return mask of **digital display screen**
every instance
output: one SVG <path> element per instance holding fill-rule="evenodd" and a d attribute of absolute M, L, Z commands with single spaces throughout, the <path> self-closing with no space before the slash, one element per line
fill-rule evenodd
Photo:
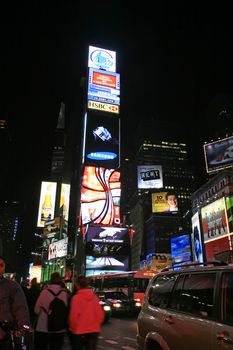
<path fill-rule="evenodd" d="M 89 241 L 96 243 L 120 243 L 129 244 L 129 237 L 128 230 L 127 228 L 115 227 L 110 227 L 108 226 L 104 227 L 94 226 L 88 228 L 86 240 Z"/>
<path fill-rule="evenodd" d="M 88 255 L 86 255 L 86 275 L 91 275 L 105 273 L 116 272 L 120 272 L 127 271 L 129 267 L 128 255 L 126 256 L 119 256 L 115 257 L 111 256 L 96 257 Z"/>
<path fill-rule="evenodd" d="M 83 161 L 86 165 L 95 166 L 101 166 L 106 168 L 117 169 L 120 165 L 120 119 L 116 117 L 112 118 L 107 116 L 99 115 L 94 115 L 89 111 L 85 116 L 84 138 L 83 151 Z"/>
<path fill-rule="evenodd" d="M 120 74 L 116 73 L 106 72 L 102 70 L 99 70 L 91 68 L 89 69 L 88 86 L 88 100 L 103 102 L 109 104 L 113 104 L 120 105 Z"/>
<path fill-rule="evenodd" d="M 191 251 L 190 238 L 189 234 L 183 234 L 185 235 L 176 236 L 171 238 L 171 254 L 173 262 L 173 263 L 177 264 L 176 263 L 188 262 L 192 260 Z"/>
<path fill-rule="evenodd" d="M 216 142 L 209 143 L 204 145 L 204 153 L 207 173 L 210 173 L 215 172 L 222 169 L 232 167 L 233 165 L 233 136 L 231 136 L 231 137 L 216 141 Z"/>
<path fill-rule="evenodd" d="M 82 224 L 94 223 L 95 224 L 111 225 L 120 224 L 120 202 L 121 190 L 120 173 L 113 169 L 98 168 L 94 167 L 86 166 L 84 170 L 82 181 L 81 196 L 81 214 Z"/>

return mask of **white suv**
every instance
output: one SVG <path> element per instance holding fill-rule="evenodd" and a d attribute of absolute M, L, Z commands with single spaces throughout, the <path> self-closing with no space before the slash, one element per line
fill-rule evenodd
<path fill-rule="evenodd" d="M 196 264 L 184 266 L 178 270 L 173 268 L 165 270 L 153 277 L 148 285 L 145 296 L 144 303 L 137 319 L 137 341 L 139 349 L 148 350 L 218 350 L 226 349 L 233 350 L 233 266 L 217 263 L 206 263 L 205 266 Z"/>

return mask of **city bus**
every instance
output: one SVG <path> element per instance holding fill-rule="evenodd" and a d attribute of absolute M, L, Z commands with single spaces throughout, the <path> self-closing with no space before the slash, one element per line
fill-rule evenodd
<path fill-rule="evenodd" d="M 137 300 L 142 304 L 144 297 L 145 291 L 150 279 L 154 276 L 156 272 L 149 270 L 140 270 L 138 271 L 130 271 L 118 273 L 111 273 L 88 276 L 91 280 L 91 286 L 97 291 L 112 290 L 116 290 L 124 292 L 128 297 L 130 299 Z"/>

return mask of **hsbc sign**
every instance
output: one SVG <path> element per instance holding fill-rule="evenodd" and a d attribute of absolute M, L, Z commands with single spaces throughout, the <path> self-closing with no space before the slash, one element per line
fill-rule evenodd
<path fill-rule="evenodd" d="M 89 100 L 88 103 L 88 108 L 90 109 L 104 111 L 110 113 L 120 114 L 119 113 L 119 106 L 111 104 L 104 103 L 100 102 L 94 101 Z"/>

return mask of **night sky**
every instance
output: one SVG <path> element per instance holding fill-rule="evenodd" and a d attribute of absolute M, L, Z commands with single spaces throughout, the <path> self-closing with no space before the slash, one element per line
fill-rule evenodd
<path fill-rule="evenodd" d="M 117 69 L 121 76 L 121 98 L 122 148 L 125 154 L 132 153 L 133 134 L 129 132 L 133 123 L 138 124 L 141 119 L 154 118 L 177 122 L 177 128 L 186 125 L 186 131 L 195 151 L 194 160 L 199 159 L 201 142 L 207 139 L 207 129 L 211 120 L 207 112 L 212 100 L 218 96 L 218 105 L 212 108 L 212 115 L 219 113 L 220 105 L 224 105 L 221 95 L 233 93 L 232 58 L 232 22 L 230 5 L 209 3 L 201 6 L 197 1 L 187 5 L 172 3 L 156 2 L 154 7 L 150 2 L 139 3 L 122 1 L 111 3 L 91 2 L 82 4 L 72 1 L 58 1 L 55 6 L 47 2 L 28 2 L 13 4 L 5 4 L 1 11 L 1 81 L 0 108 L 1 116 L 7 120 L 12 138 L 12 146 L 9 161 L 9 191 L 12 198 L 17 196 L 24 200 L 25 193 L 22 189 L 25 183 L 30 190 L 37 180 L 47 176 L 51 153 L 52 135 L 55 129 L 61 101 L 65 102 L 68 109 L 75 110 L 80 78 L 86 70 L 88 44 L 117 51 Z M 27 200 L 32 195 L 28 189 Z"/>

